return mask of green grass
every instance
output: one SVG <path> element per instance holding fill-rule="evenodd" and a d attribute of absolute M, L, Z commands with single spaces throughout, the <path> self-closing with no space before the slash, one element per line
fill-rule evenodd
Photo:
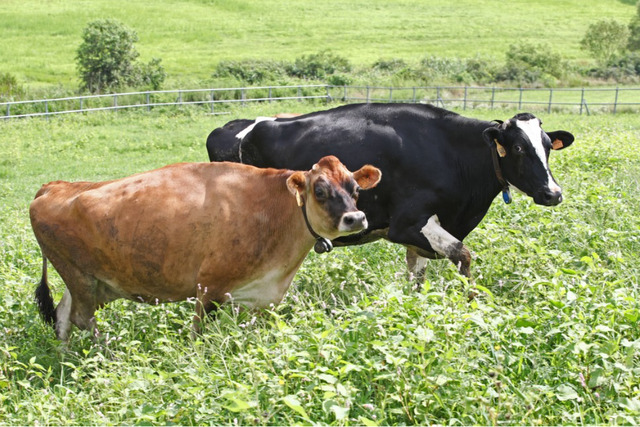
<path fill-rule="evenodd" d="M 460 1 L 432 0 L 427 2 L 370 0 L 344 2 L 335 0 L 290 2 L 283 0 L 248 1 L 226 0 L 161 0 L 152 2 L 92 0 L 3 0 L 0 15 L 3 47 L 0 51 L 0 72 L 12 73 L 31 89 L 78 86 L 75 57 L 83 29 L 90 21 L 100 18 L 115 18 L 137 31 L 140 39 L 136 46 L 144 63 L 153 57 L 161 58 L 168 75 L 165 87 L 172 88 L 189 86 L 208 80 L 220 60 L 257 59 L 288 60 L 327 49 L 350 60 L 353 64 L 369 66 L 380 58 L 401 58 L 413 63 L 428 55 L 468 58 L 478 55 L 501 62 L 510 45 L 522 43 L 545 43 L 567 60 L 590 63 L 589 54 L 580 49 L 579 43 L 589 25 L 602 18 L 611 18 L 627 24 L 635 13 L 634 1 L 569 0 L 518 1 L 507 4 L 490 0 L 464 0 Z"/>
<path fill-rule="evenodd" d="M 0 123 L 0 386 L 0 425 L 17 425 L 300 424 L 363 425 L 384 424 L 521 425 L 624 425 L 640 423 L 640 295 L 638 286 L 640 242 L 640 127 L 634 115 L 602 115 L 588 116 L 539 114 L 548 130 L 565 129 L 576 134 L 574 146 L 553 155 L 551 168 L 565 191 L 565 202 L 554 208 L 539 207 L 518 193 L 508 207 L 497 199 L 484 221 L 465 241 L 473 252 L 472 270 L 482 294 L 472 302 L 467 301 L 467 284 L 448 261 L 431 261 L 423 291 L 414 292 L 405 272 L 403 248 L 383 242 L 308 256 L 283 304 L 261 314 L 239 313 L 230 306 L 206 324 L 203 335 L 194 340 L 189 335 L 193 303 L 152 306 L 119 300 L 96 313 L 103 338 L 94 344 L 86 333 L 74 330 L 68 349 L 55 340 L 52 329 L 39 319 L 32 295 L 40 275 L 41 257 L 29 225 L 28 204 L 41 184 L 51 180 L 110 179 L 180 161 L 206 161 L 205 138 L 210 130 L 234 118 L 322 108 L 292 102 L 233 110 L 227 116 L 210 116 L 186 110 L 168 115 L 140 113 L 93 114 Z M 492 119 L 512 117 L 513 111 L 468 111 L 468 115 Z M 57 302 L 65 287 L 50 267 L 51 282 Z"/>

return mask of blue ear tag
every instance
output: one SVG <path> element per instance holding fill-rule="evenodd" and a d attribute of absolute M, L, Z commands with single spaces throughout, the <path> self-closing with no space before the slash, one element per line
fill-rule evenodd
<path fill-rule="evenodd" d="M 508 188 L 504 190 L 503 189 L 502 196 L 503 194 L 503 199 L 506 204 L 510 204 L 512 201 L 512 200 L 509 189 Z"/>

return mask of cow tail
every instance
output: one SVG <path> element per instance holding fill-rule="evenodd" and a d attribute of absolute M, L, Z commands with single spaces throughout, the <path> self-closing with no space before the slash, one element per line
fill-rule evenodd
<path fill-rule="evenodd" d="M 41 316 L 45 322 L 51 325 L 55 325 L 56 321 L 56 313 L 54 303 L 50 291 L 47 278 L 47 258 L 43 256 L 43 264 L 41 281 L 35 292 L 35 297 Z"/>

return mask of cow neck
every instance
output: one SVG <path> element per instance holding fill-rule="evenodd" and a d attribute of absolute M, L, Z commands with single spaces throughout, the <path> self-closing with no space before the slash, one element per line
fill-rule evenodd
<path fill-rule="evenodd" d="M 511 203 L 512 199 L 510 193 L 509 186 L 508 182 L 504 179 L 499 162 L 497 146 L 498 146 L 497 140 L 495 140 L 496 146 L 495 148 L 491 147 L 492 158 L 494 170 L 497 179 L 502 188 L 503 201 L 507 204 Z"/>
<path fill-rule="evenodd" d="M 301 198 L 301 208 L 303 215 L 307 228 L 312 235 L 316 240 L 314 247 L 314 251 L 320 254 L 324 253 L 329 252 L 334 248 L 330 240 L 323 237 L 316 233 L 309 222 L 306 210 L 306 205 L 305 200 Z"/>

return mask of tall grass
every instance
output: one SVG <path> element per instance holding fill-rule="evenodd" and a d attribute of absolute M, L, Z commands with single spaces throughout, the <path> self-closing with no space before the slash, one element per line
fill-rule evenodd
<path fill-rule="evenodd" d="M 485 220 L 465 241 L 473 252 L 472 270 L 481 295 L 472 302 L 467 299 L 468 284 L 447 261 L 432 261 L 423 291 L 416 292 L 405 272 L 403 248 L 384 242 L 337 250 L 325 255 L 308 256 L 283 304 L 260 313 L 246 313 L 229 306 L 207 322 L 202 335 L 192 340 L 188 332 L 193 309 L 192 303 L 150 306 L 120 300 L 97 312 L 102 338 L 94 343 L 87 334 L 75 330 L 67 349 L 55 340 L 53 331 L 40 320 L 32 296 L 42 262 L 28 222 L 27 205 L 41 184 L 53 179 L 100 180 L 117 177 L 179 161 L 206 161 L 204 142 L 208 131 L 238 116 L 268 115 L 280 111 L 305 111 L 301 103 L 239 109 L 226 116 L 210 116 L 186 111 L 168 116 L 140 113 L 99 114 L 0 123 L 0 284 L 0 425 L 224 424 L 261 425 L 301 424 L 362 425 L 392 424 L 505 425 L 590 424 L 627 425 L 640 423 L 640 296 L 639 291 L 640 207 L 640 127 L 634 115 L 579 116 L 539 114 L 548 130 L 564 129 L 575 133 L 576 141 L 571 148 L 552 154 L 551 166 L 565 192 L 565 202 L 552 209 L 538 206 L 519 194 L 510 206 L 496 201 Z M 487 119 L 512 117 L 513 111 L 468 112 Z M 59 300 L 65 286 L 51 270 L 55 300 Z"/>

